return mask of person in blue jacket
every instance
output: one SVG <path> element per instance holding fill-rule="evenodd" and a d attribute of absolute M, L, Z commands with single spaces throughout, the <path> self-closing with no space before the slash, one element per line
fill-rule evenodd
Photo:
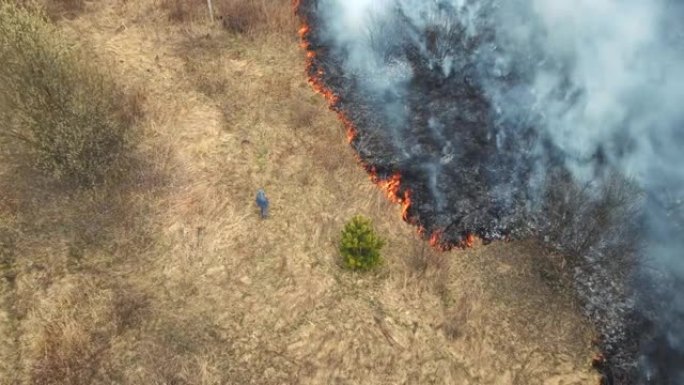
<path fill-rule="evenodd" d="M 256 199 L 256 203 L 259 207 L 261 211 L 261 218 L 264 219 L 268 216 L 269 202 L 266 196 L 265 192 L 263 188 L 259 188 L 257 192 Z"/>

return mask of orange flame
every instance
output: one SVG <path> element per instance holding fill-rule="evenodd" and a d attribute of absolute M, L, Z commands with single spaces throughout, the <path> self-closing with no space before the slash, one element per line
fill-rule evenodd
<path fill-rule="evenodd" d="M 444 244 L 441 240 L 442 234 L 443 236 L 443 231 L 437 231 L 433 232 L 430 238 L 429 242 L 431 246 L 438 249 L 442 250 L 446 249 Z"/>
<path fill-rule="evenodd" d="M 309 42 L 310 27 L 303 18 L 299 18 L 302 20 L 302 25 L 298 31 L 300 39 L 300 47 L 304 49 L 306 53 L 306 72 L 308 76 L 308 82 L 317 93 L 323 95 L 331 109 L 336 111 L 346 130 L 348 142 L 352 142 L 356 136 L 356 130 L 351 122 L 342 111 L 337 108 L 339 101 L 339 97 L 333 93 L 330 89 L 326 87 L 322 80 L 323 72 L 321 69 L 315 69 L 315 61 L 317 54 Z M 293 5 L 295 9 L 295 13 L 298 13 L 299 4 L 299 0 L 293 0 Z"/>
<path fill-rule="evenodd" d="M 316 92 L 322 94 L 328 103 L 331 109 L 337 113 L 345 128 L 347 134 L 347 138 L 350 143 L 356 138 L 357 132 L 352 122 L 337 106 L 339 102 L 339 97 L 326 87 L 322 80 L 323 70 L 314 70 L 315 66 L 316 53 L 311 46 L 308 39 L 311 28 L 301 16 L 302 25 L 298 32 L 300 39 L 300 47 L 306 51 L 306 71 L 309 83 Z M 388 179 L 379 178 L 375 169 L 365 164 L 361 158 L 357 157 L 358 160 L 370 174 L 370 179 L 384 191 L 391 202 L 400 204 L 402 208 L 402 220 L 417 226 L 419 235 L 424 238 L 426 234 L 426 229 L 408 217 L 408 211 L 411 206 L 411 193 L 409 189 L 401 189 L 401 174 L 397 172 Z M 478 237 L 472 233 L 466 234 L 462 241 L 455 245 L 442 240 L 444 230 L 436 230 L 429 236 L 429 244 L 436 249 L 443 251 L 448 251 L 454 247 L 469 248 L 474 246 Z M 598 353 L 592 358 L 592 365 L 596 368 L 602 366 L 606 360 L 604 354 Z M 297 15 L 300 5 L 300 0 L 293 0 L 292 3 Z"/>
<path fill-rule="evenodd" d="M 411 205 L 410 190 L 401 188 L 401 174 L 397 172 L 387 179 L 380 179 L 377 174 L 375 169 L 371 167 L 368 171 L 369 171 L 371 181 L 372 181 L 383 190 L 390 201 L 401 205 L 402 219 L 407 222 L 410 222 L 408 212 Z"/>
<path fill-rule="evenodd" d="M 462 242 L 464 248 L 469 248 L 473 247 L 475 243 L 476 237 L 477 236 L 472 233 L 468 233 Z"/>
<path fill-rule="evenodd" d="M 300 15 L 301 26 L 298 32 L 300 39 L 300 46 L 306 53 L 306 73 L 308 77 L 308 82 L 317 93 L 323 95 L 331 110 L 335 111 L 345 127 L 348 142 L 352 143 L 357 136 L 357 131 L 353 123 L 339 107 L 340 98 L 326 86 L 323 80 L 324 70 L 316 68 L 315 61 L 318 55 L 309 40 L 311 29 L 304 17 Z M 411 206 L 411 190 L 401 187 L 401 174 L 397 172 L 385 179 L 379 177 L 374 167 L 366 165 L 361 158 L 357 156 L 358 160 L 369 173 L 371 180 L 383 190 L 390 201 L 401 205 L 401 214 L 403 220 L 418 227 L 418 232 L 423 238 L 426 232 L 425 228 L 409 217 L 409 210 Z M 434 231 L 430 237 L 430 244 L 437 249 L 444 251 L 449 250 L 453 247 L 465 248 L 474 246 L 475 235 L 469 233 L 463 241 L 455 246 L 441 240 L 443 231 Z M 292 0 L 295 14 L 299 14 L 300 0 Z"/>

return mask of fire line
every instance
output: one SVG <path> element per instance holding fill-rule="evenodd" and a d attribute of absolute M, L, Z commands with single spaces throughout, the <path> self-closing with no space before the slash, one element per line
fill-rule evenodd
<path fill-rule="evenodd" d="M 368 165 L 357 155 L 357 161 L 368 173 L 371 181 L 382 190 L 390 201 L 401 206 L 401 217 L 405 222 L 418 227 L 417 233 L 423 238 L 428 238 L 431 246 L 440 251 L 448 251 L 454 248 L 459 248 L 463 249 L 473 247 L 475 243 L 476 235 L 471 233 L 465 234 L 460 242 L 453 244 L 442 240 L 443 230 L 435 230 L 428 236 L 425 228 L 410 216 L 411 202 L 411 190 L 401 185 L 401 175 L 398 171 L 393 173 L 389 178 L 383 178 L 379 175 L 374 167 Z M 292 0 L 293 8 L 301 23 L 298 33 L 300 40 L 300 46 L 305 52 L 305 65 L 308 82 L 316 93 L 321 94 L 325 99 L 330 109 L 335 112 L 342 123 L 346 132 L 347 141 L 351 144 L 358 136 L 358 132 L 353 123 L 340 107 L 340 97 L 325 85 L 322 78 L 324 74 L 323 70 L 316 68 L 315 61 L 318 55 L 309 40 L 311 28 L 304 16 L 299 13 L 300 0 Z"/>

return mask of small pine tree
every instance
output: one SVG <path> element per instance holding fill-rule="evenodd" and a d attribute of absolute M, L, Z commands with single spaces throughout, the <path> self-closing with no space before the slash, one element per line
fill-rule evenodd
<path fill-rule="evenodd" d="M 348 222 L 342 232 L 342 237 L 340 243 L 340 251 L 342 255 L 345 266 L 353 270 L 368 270 L 380 264 L 381 260 L 380 251 L 386 242 L 378 236 L 372 226 L 371 220 L 363 216 L 357 215 Z"/>

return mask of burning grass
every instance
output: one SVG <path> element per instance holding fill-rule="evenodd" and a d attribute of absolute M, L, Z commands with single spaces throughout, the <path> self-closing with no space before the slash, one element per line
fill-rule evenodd
<path fill-rule="evenodd" d="M 401 216 L 404 221 L 418 227 L 418 234 L 429 241 L 430 245 L 442 251 L 447 251 L 453 248 L 467 248 L 473 246 L 477 237 L 474 233 L 463 233 L 459 242 L 450 242 L 442 239 L 443 230 L 434 230 L 429 233 L 411 214 L 411 190 L 401 186 L 401 172 L 395 171 L 383 176 L 379 173 L 375 166 L 367 164 L 359 155 L 357 160 L 367 172 L 371 181 L 379 187 L 386 195 L 390 201 L 401 206 Z M 348 142 L 352 144 L 358 139 L 358 132 L 353 122 L 346 114 L 340 105 L 340 97 L 333 92 L 325 83 L 323 79 L 324 72 L 316 63 L 317 55 L 316 50 L 312 47 L 309 37 L 311 30 L 307 22 L 306 17 L 302 16 L 300 20 L 302 24 L 298 31 L 300 46 L 305 52 L 306 68 L 309 83 L 315 92 L 323 96 L 332 111 L 336 112 L 345 129 Z M 293 6 L 297 12 L 300 5 L 299 1 L 293 1 Z"/>
<path fill-rule="evenodd" d="M 401 47 L 376 53 L 391 63 L 399 62 L 411 67 L 411 79 L 406 98 L 398 97 L 409 116 L 402 122 L 406 125 L 395 129 L 396 122 L 390 118 L 383 122 L 384 101 L 375 105 L 365 93 L 372 94 L 374 85 L 365 89 L 363 84 L 373 71 L 357 75 L 347 69 L 344 56 L 335 56 L 346 43 L 337 43 L 326 30 L 327 16 L 316 1 L 294 2 L 303 24 L 299 32 L 306 59 L 306 71 L 312 88 L 322 95 L 345 127 L 349 141 L 358 153 L 358 161 L 391 202 L 401 205 L 402 219 L 418 228 L 418 233 L 438 250 L 473 247 L 480 235 L 485 243 L 497 239 L 537 237 L 540 243 L 566 255 L 558 266 L 538 270 L 549 281 L 557 281 L 560 286 L 575 286 L 576 294 L 601 333 L 615 344 L 603 343 L 601 348 L 618 356 L 617 349 L 632 354 L 624 337 L 628 307 L 626 279 L 633 270 L 639 236 L 636 224 L 640 217 L 638 210 L 640 194 L 624 177 L 604 176 L 605 187 L 598 191 L 583 187 L 560 165 L 551 160 L 545 163 L 549 168 L 541 210 L 519 209 L 535 198 L 516 192 L 499 202 L 501 190 L 517 190 L 514 180 L 495 171 L 509 167 L 496 162 L 510 163 L 518 155 L 510 156 L 503 145 L 496 148 L 488 138 L 487 104 L 477 87 L 469 83 L 460 84 L 456 77 L 444 75 L 427 63 L 432 61 L 416 53 L 424 47 L 413 40 L 420 35 L 420 28 L 408 22 L 400 27 L 414 28 L 418 34 L 397 42 Z M 393 39 L 381 35 L 371 37 L 370 49 L 358 48 L 358 55 L 373 57 L 375 39 Z M 394 146 L 373 143 L 375 135 L 388 142 L 397 137 L 408 143 Z M 631 361 L 616 357 L 613 361 L 628 371 L 634 360 L 634 355 Z M 406 92 L 403 84 L 382 89 L 389 94 Z M 453 139 L 458 140 L 459 155 L 453 155 L 449 148 Z M 455 31 L 446 27 L 444 34 L 447 46 Z M 426 31 L 427 46 L 436 39 L 436 32 Z M 396 23 L 400 25 L 406 16 L 398 6 Z M 464 116 L 457 109 L 444 106 L 463 102 Z M 441 119 L 451 128 L 440 131 L 435 127 Z M 527 173 L 526 165 L 511 168 L 511 172 Z M 428 98 L 434 109 L 427 111 L 421 98 Z M 433 171 L 433 179 L 427 180 L 428 169 Z M 453 156 L 439 158 L 439 151 Z M 523 144 L 535 135 L 519 140 Z M 520 180 L 527 180 L 532 177 L 528 174 Z M 441 86 L 452 81 L 451 87 Z M 466 90 L 450 92 L 445 89 Z M 416 161 L 422 166 L 411 166 Z"/>
<path fill-rule="evenodd" d="M 76 195 L 56 202 L 43 198 L 41 210 L 13 195 L 0 194 L 0 250 L 13 250 L 14 289 L 7 278 L 0 280 L 0 339 L 12 342 L 0 345 L 0 384 L 56 383 L 87 384 L 210 384 L 357 383 L 514 384 L 514 376 L 527 384 L 560 383 L 595 384 L 586 359 L 589 354 L 587 325 L 573 308 L 547 291 L 532 271 L 505 269 L 507 259 L 528 260 L 540 251 L 521 244 L 490 249 L 474 247 L 457 254 L 435 252 L 397 218 L 397 210 L 359 167 L 337 119 L 310 90 L 301 74 L 301 52 L 273 37 L 236 35 L 197 21 L 180 26 L 159 13 L 149 12 L 157 2 L 142 0 L 122 7 L 108 2 L 95 2 L 86 15 L 59 23 L 69 37 L 98 48 L 97 63 L 109 66 L 122 84 L 140 86 L 145 92 L 139 151 L 166 177 L 160 190 L 142 174 L 133 189 L 99 195 Z M 338 236 L 346 219 L 359 212 L 370 217 L 387 243 L 383 252 L 388 263 L 374 274 L 361 277 L 338 268 Z M 273 205 L 270 220 L 260 220 L 253 204 L 255 189 L 264 186 Z M 518 287 L 527 288 L 519 298 L 509 289 L 504 297 L 497 287 Z M 388 190 L 403 196 L 401 184 L 387 183 Z M 543 301 L 554 304 L 554 312 L 548 312 Z M 12 186 L 2 168 L 2 182 Z M 304 119 L 292 115 L 304 108 Z"/>

